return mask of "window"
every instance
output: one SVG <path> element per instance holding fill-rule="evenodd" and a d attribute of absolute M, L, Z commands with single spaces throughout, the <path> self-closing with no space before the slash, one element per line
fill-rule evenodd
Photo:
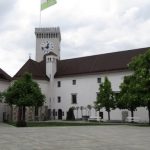
<path fill-rule="evenodd" d="M 59 96 L 57 97 L 58 103 L 61 103 L 61 97 Z"/>
<path fill-rule="evenodd" d="M 75 85 L 76 85 L 76 80 L 72 80 L 72 84 Z"/>
<path fill-rule="evenodd" d="M 58 87 L 61 87 L 61 81 L 58 81 L 57 84 Z"/>
<path fill-rule="evenodd" d="M 77 104 L 77 94 L 72 94 L 72 104 Z"/>
<path fill-rule="evenodd" d="M 101 83 L 101 78 L 97 78 L 97 83 Z"/>

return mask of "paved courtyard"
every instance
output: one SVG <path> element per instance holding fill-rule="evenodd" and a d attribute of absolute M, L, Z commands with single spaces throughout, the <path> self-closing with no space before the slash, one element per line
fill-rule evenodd
<path fill-rule="evenodd" d="M 96 126 L 76 127 L 44 127 L 38 128 L 40 127 L 34 128 L 17 128 L 2 124 L 0 124 L 0 150 L 150 150 L 150 128 L 148 127 L 135 127 L 120 125 L 122 126 Z"/>

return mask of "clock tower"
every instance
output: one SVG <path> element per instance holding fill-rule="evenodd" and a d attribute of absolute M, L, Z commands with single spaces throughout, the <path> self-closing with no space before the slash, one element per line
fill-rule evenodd
<path fill-rule="evenodd" d="M 36 44 L 36 61 L 39 62 L 43 60 L 43 56 L 48 53 L 51 52 L 55 53 L 57 56 L 59 60 L 60 58 L 60 46 L 61 36 L 59 27 L 55 27 L 51 28 L 35 28 Z"/>

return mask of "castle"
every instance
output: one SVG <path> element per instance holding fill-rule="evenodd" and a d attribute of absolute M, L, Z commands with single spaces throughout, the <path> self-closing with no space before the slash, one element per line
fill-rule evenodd
<path fill-rule="evenodd" d="M 12 78 L 8 75 L 1 69 L 0 72 L 0 91 L 4 91 L 9 86 L 12 81 L 16 80 L 22 76 L 26 72 L 31 73 L 33 78 L 39 85 L 43 93 L 46 97 L 46 102 L 44 105 L 47 110 L 43 112 L 46 113 L 47 119 L 66 119 L 67 110 L 71 107 L 75 108 L 74 112 L 76 120 L 86 116 L 93 116 L 98 115 L 94 107 L 94 101 L 96 101 L 97 95 L 99 90 L 99 86 L 104 80 L 104 78 L 106 75 L 111 82 L 113 91 L 117 93 L 120 91 L 119 87 L 123 80 L 124 76 L 132 74 L 132 72 L 128 69 L 127 65 L 131 60 L 135 56 L 142 53 L 146 52 L 149 48 L 143 48 L 110 53 L 70 59 L 60 60 L 60 51 L 61 35 L 59 27 L 53 28 L 35 28 L 36 44 L 36 60 L 29 59 Z M 127 110 L 122 110 L 116 109 L 111 111 L 111 120 L 122 120 L 124 111 L 130 116 L 130 112 Z M 146 109 L 141 107 L 135 112 L 135 116 L 139 117 L 141 122 L 148 122 L 148 113 Z M 101 113 L 104 120 L 107 120 L 107 112 L 102 108 Z M 6 110 L 1 110 L 1 114 Z"/>

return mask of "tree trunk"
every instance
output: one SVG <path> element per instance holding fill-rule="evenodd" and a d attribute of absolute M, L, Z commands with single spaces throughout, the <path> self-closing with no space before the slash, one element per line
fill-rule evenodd
<path fill-rule="evenodd" d="M 110 111 L 108 111 L 108 121 L 110 121 Z"/>
<path fill-rule="evenodd" d="M 23 112 L 22 113 L 22 120 L 25 121 L 25 113 L 26 109 L 24 105 L 22 108 Z"/>
<path fill-rule="evenodd" d="M 148 109 L 149 119 L 149 126 L 150 124 L 150 109 Z"/>
<path fill-rule="evenodd" d="M 17 119 L 18 122 L 22 120 L 22 107 L 19 106 L 18 111 L 18 121 Z"/>
<path fill-rule="evenodd" d="M 77 110 L 77 120 L 78 118 L 78 108 Z"/>
<path fill-rule="evenodd" d="M 13 119 L 13 107 L 14 106 L 10 105 L 10 120 L 12 123 Z"/>
<path fill-rule="evenodd" d="M 148 109 L 148 113 L 149 121 L 149 126 L 150 124 L 150 106 L 148 106 L 147 109 Z"/>
<path fill-rule="evenodd" d="M 132 117 L 131 121 L 133 124 L 134 120 L 133 118 L 134 116 L 134 112 L 135 111 L 131 110 L 131 117 Z"/>
<path fill-rule="evenodd" d="M 83 110 L 81 110 L 81 119 L 83 115 Z"/>

